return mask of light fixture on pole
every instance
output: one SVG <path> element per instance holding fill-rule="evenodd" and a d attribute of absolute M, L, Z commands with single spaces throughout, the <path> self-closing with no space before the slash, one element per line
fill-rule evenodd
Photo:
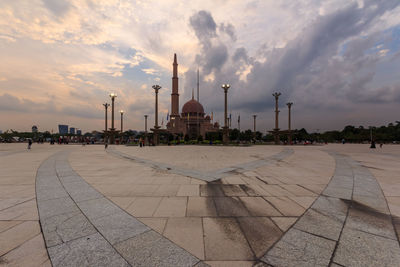
<path fill-rule="evenodd" d="M 227 145 L 229 141 L 229 134 L 228 136 L 229 128 L 228 124 L 227 109 L 227 96 L 228 90 L 230 87 L 230 85 L 228 84 L 224 84 L 221 86 L 224 91 L 225 99 L 224 117 L 223 137 L 223 141 L 224 145 Z"/>
<path fill-rule="evenodd" d="M 159 144 L 159 140 L 158 131 L 160 127 L 158 124 L 158 92 L 162 87 L 158 85 L 153 85 L 152 87 L 155 91 L 155 124 L 153 132 L 154 132 L 154 144 L 157 145 Z"/>

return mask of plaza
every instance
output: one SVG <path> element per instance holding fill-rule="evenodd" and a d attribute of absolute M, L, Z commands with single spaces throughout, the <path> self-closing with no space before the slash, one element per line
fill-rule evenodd
<path fill-rule="evenodd" d="M 305 146 L 285 146 L 257 145 L 245 147 L 233 146 L 165 146 L 147 147 L 112 145 L 106 149 L 100 145 L 60 145 L 34 144 L 29 152 L 24 144 L 0 144 L 0 265 L 9 266 L 379 266 L 400 266 L 399 236 L 400 232 L 400 145 L 385 145 L 382 149 L 370 150 L 368 144 L 337 144 Z"/>

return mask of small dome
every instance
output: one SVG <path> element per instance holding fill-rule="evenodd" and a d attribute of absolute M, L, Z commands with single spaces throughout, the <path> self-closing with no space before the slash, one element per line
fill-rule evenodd
<path fill-rule="evenodd" d="M 197 101 L 194 99 L 192 99 L 185 103 L 182 109 L 182 113 L 197 113 L 202 114 L 204 113 L 204 109 L 202 105 Z"/>

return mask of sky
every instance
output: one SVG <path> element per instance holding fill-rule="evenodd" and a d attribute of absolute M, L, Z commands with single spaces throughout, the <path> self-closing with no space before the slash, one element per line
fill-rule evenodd
<path fill-rule="evenodd" d="M 170 101 L 173 54 L 178 54 L 180 106 L 190 99 L 196 84 L 197 68 L 200 73 L 200 101 L 209 115 L 213 111 L 215 121 L 223 122 L 224 95 L 220 85 L 229 82 L 228 109 L 232 116 L 232 127 L 237 127 L 237 119 L 240 113 L 241 129 L 252 128 L 253 115 L 257 114 L 257 130 L 264 132 L 274 128 L 274 92 L 281 92 L 279 103 L 280 129 L 288 129 L 288 115 L 287 102 L 292 102 L 292 128 L 305 128 L 311 132 L 342 129 L 347 125 L 379 126 L 400 120 L 400 0 L 323 0 L 282 1 L 268 0 L 210 0 L 194 1 L 160 0 L 133 1 L 123 0 L 1 0 L 0 5 L 0 130 L 30 131 L 33 124 L 41 130 L 58 131 L 57 124 L 68 124 L 85 132 L 104 129 L 104 103 L 110 103 L 109 93 L 117 93 L 115 104 L 117 129 L 120 122 L 119 110 L 124 110 L 124 129 L 144 130 L 144 114 L 149 114 L 149 125 L 154 125 L 154 91 L 151 86 L 158 83 L 162 88 L 159 94 L 159 121 L 166 123 L 166 116 L 170 109 Z"/>

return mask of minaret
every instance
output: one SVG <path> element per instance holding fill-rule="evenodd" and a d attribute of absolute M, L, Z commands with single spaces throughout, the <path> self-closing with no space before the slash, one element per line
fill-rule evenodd
<path fill-rule="evenodd" d="M 171 113 L 170 118 L 179 117 L 179 102 L 178 83 L 178 67 L 176 54 L 174 54 L 173 70 L 172 85 L 171 104 Z"/>

